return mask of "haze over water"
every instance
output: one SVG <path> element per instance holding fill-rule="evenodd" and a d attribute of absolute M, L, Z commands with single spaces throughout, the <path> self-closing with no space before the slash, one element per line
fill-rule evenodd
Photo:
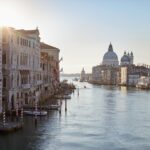
<path fill-rule="evenodd" d="M 25 117 L 25 124 L 24 129 L 11 134 L 5 135 L 0 135 L 0 150 L 41 150 L 97 150 L 101 149 L 112 150 L 150 150 L 150 144 L 149 142 L 150 138 L 150 96 L 149 91 L 144 91 L 133 88 L 129 88 L 128 91 L 125 87 L 105 86 L 97 86 L 84 83 L 74 82 L 80 89 L 78 98 L 77 91 L 72 95 L 72 99 L 68 101 L 68 110 L 66 114 L 63 106 L 62 114 L 60 117 L 59 112 L 55 111 L 51 111 L 47 117 L 43 117 L 38 119 L 38 124 L 36 128 L 34 125 L 34 118 L 30 117 Z M 85 85 L 88 88 L 84 88 Z"/>

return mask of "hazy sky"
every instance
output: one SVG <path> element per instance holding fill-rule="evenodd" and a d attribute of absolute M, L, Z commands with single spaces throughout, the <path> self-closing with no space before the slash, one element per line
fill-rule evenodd
<path fill-rule="evenodd" d="M 0 26 L 4 25 L 11 26 L 16 28 L 35 29 L 38 25 L 40 32 L 41 40 L 47 43 L 60 49 L 60 56 L 63 56 L 63 62 L 60 63 L 66 73 L 74 72 L 80 72 L 83 66 L 87 72 L 91 72 L 92 66 L 97 65 L 102 62 L 103 54 L 107 51 L 109 43 L 111 42 L 114 48 L 114 50 L 118 55 L 119 61 L 123 54 L 124 50 L 129 51 L 133 51 L 135 63 L 145 63 L 150 64 L 150 0 L 0 0 Z"/>

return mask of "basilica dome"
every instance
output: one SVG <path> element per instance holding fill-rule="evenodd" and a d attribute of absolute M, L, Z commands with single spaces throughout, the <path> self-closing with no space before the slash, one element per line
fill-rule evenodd
<path fill-rule="evenodd" d="M 125 55 L 123 57 L 122 55 L 121 62 L 129 62 L 130 64 L 130 60 L 129 56 Z"/>
<path fill-rule="evenodd" d="M 128 65 L 133 64 L 133 53 L 132 52 L 127 54 L 125 51 L 124 54 L 121 58 L 121 65 Z"/>
<path fill-rule="evenodd" d="M 119 65 L 118 58 L 117 54 L 113 51 L 113 48 L 111 42 L 108 49 L 108 51 L 104 54 L 103 59 L 103 60 L 102 64 L 104 65 L 117 66 Z"/>

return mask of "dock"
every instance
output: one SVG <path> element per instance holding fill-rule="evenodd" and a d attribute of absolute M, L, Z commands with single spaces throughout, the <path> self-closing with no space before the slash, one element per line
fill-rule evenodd
<path fill-rule="evenodd" d="M 57 110 L 62 106 L 60 105 L 44 105 L 40 106 L 37 106 L 37 108 L 39 111 L 42 110 Z M 26 109 L 30 109 L 31 110 L 36 108 L 32 106 L 24 106 L 25 111 Z"/>
<path fill-rule="evenodd" d="M 16 131 L 23 128 L 23 123 L 21 122 L 9 122 L 5 123 L 5 126 L 1 121 L 0 126 L 0 133 L 7 133 L 11 132 Z"/>

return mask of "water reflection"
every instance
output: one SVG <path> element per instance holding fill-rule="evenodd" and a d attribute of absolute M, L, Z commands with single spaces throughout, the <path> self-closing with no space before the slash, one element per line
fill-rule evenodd
<path fill-rule="evenodd" d="M 95 86 L 85 83 L 77 83 L 80 88 L 80 93 L 78 98 L 77 91 L 72 95 L 72 99 L 67 101 L 68 110 L 66 113 L 65 110 L 64 103 L 63 103 L 61 116 L 58 111 L 53 111 L 49 112 L 48 116 L 44 117 L 38 118 L 38 123 L 36 128 L 34 122 L 34 118 L 30 117 L 25 117 L 25 125 L 24 129 L 15 133 L 10 134 L 6 135 L 0 135 L 0 143 L 1 147 L 0 150 L 9 150 L 7 149 L 16 150 L 58 150 L 56 149 L 65 150 L 94 150 L 103 149 L 112 150 L 129 149 L 133 150 L 150 149 L 149 138 L 150 140 L 150 94 L 146 91 L 139 91 L 133 88 L 127 89 L 123 87 L 120 88 L 115 86 Z M 84 88 L 85 84 L 87 88 Z"/>

